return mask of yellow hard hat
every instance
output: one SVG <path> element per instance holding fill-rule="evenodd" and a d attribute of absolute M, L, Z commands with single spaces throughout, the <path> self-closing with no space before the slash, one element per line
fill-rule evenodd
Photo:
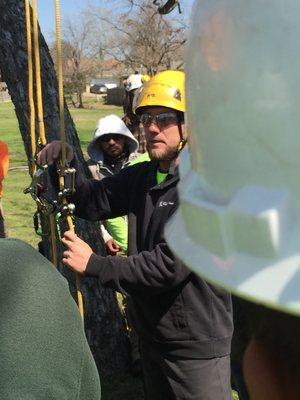
<path fill-rule="evenodd" d="M 184 84 L 185 78 L 185 74 L 181 71 L 166 70 L 157 74 L 144 84 L 140 91 L 136 95 L 133 102 L 133 109 L 134 113 L 139 112 L 139 109 L 143 107 L 154 106 L 161 106 L 171 108 L 177 111 L 185 112 L 185 88 Z"/>

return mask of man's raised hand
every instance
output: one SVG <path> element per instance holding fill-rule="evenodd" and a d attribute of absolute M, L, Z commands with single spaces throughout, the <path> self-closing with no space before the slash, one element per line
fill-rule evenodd
<path fill-rule="evenodd" d="M 37 157 L 39 165 L 46 165 L 44 164 L 50 165 L 60 160 L 61 156 L 62 142 L 58 140 L 56 140 L 49 143 L 38 153 Z M 69 162 L 73 159 L 74 155 L 73 151 L 72 146 L 67 143 L 66 144 L 66 160 Z"/>

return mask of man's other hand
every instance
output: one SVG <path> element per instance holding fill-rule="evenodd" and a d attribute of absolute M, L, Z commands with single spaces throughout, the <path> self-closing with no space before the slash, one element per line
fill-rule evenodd
<path fill-rule="evenodd" d="M 69 230 L 65 232 L 62 240 L 63 244 L 67 247 L 67 250 L 63 252 L 63 257 L 62 262 L 67 266 L 80 274 L 84 274 L 89 260 L 93 252 L 89 245 L 77 236 L 74 232 Z"/>
<path fill-rule="evenodd" d="M 122 249 L 120 247 L 114 239 L 108 239 L 105 244 L 108 252 L 109 254 L 114 256 L 115 255 Z"/>
<path fill-rule="evenodd" d="M 61 156 L 62 142 L 57 140 L 49 143 L 38 153 L 37 157 L 39 165 L 46 165 L 44 164 L 50 165 L 60 160 Z M 66 144 L 66 160 L 69 162 L 73 159 L 74 155 L 73 151 L 72 146 L 67 143 Z"/>

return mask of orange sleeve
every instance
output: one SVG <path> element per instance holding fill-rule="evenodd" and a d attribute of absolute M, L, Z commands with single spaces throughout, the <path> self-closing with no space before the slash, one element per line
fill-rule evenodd
<path fill-rule="evenodd" d="M 8 148 L 5 142 L 0 141 L 0 198 L 1 198 L 3 190 L 2 189 L 2 182 L 4 178 L 7 174 L 9 165 L 9 157 Z"/>
<path fill-rule="evenodd" d="M 4 178 L 7 174 L 9 166 L 9 157 L 8 148 L 5 142 L 0 141 L 0 180 L 3 180 Z"/>

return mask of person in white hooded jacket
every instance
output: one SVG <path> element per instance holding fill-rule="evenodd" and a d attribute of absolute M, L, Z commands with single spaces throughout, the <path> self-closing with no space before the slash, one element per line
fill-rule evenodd
<path fill-rule="evenodd" d="M 117 115 L 110 115 L 99 119 L 92 140 L 89 144 L 87 150 L 90 157 L 88 161 L 88 165 L 93 178 L 99 180 L 103 178 L 114 174 L 126 167 L 138 156 L 137 152 L 139 144 L 138 142 L 122 120 Z M 111 255 L 115 255 L 120 251 L 126 254 L 127 250 L 128 228 L 126 215 L 115 218 L 106 220 L 101 222 L 101 231 L 108 251 Z M 131 361 L 130 370 L 134 376 L 140 372 L 140 364 L 139 341 L 136 333 L 132 326 L 135 314 L 128 295 L 123 303 L 127 321 L 131 353 Z"/>
<path fill-rule="evenodd" d="M 99 180 L 108 176 L 113 175 L 130 164 L 138 155 L 137 151 L 139 144 L 125 124 L 117 115 L 109 115 L 99 119 L 92 139 L 87 148 L 88 154 L 90 158 L 87 163 L 93 178 Z M 120 251 L 126 253 L 127 249 L 127 225 L 126 216 L 103 221 L 101 225 L 101 230 L 108 252 L 113 255 Z"/>

